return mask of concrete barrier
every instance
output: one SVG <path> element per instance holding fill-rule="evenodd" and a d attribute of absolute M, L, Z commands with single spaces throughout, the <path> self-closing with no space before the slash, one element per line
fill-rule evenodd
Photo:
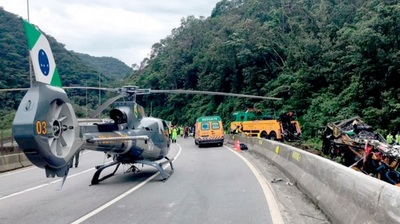
<path fill-rule="evenodd" d="M 5 164 L 3 156 L 0 156 L 0 172 L 4 172 L 7 171 L 5 165 Z"/>
<path fill-rule="evenodd" d="M 20 153 L 18 154 L 19 156 L 19 160 L 20 162 L 23 167 L 31 166 L 32 164 L 29 159 L 28 159 L 24 153 Z"/>
<path fill-rule="evenodd" d="M 249 149 L 261 156 L 266 158 L 277 167 L 293 182 L 295 182 L 299 189 L 303 192 L 330 218 L 333 223 L 400 223 L 400 188 L 371 177 L 334 162 L 319 156 L 297 148 L 278 142 L 255 138 L 247 138 L 242 136 L 232 135 L 234 136 L 227 135 L 228 143 L 233 144 L 234 140 L 238 138 L 241 143 L 246 143 Z"/>
<path fill-rule="evenodd" d="M 13 170 L 24 167 L 31 166 L 32 164 L 29 160 L 25 155 L 24 153 L 16 153 L 12 154 L 0 155 L 0 172 L 6 172 L 12 170 Z"/>
<path fill-rule="evenodd" d="M 6 171 L 12 170 L 20 168 L 22 168 L 22 164 L 20 162 L 19 158 L 19 154 L 11 154 L 9 155 L 4 155 L 2 156 L 4 161 L 4 167 Z"/>

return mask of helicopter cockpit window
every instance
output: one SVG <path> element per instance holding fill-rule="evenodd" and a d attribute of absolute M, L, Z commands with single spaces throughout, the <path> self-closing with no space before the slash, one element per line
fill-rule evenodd
<path fill-rule="evenodd" d="M 213 130 L 217 130 L 220 129 L 220 126 L 218 122 L 212 122 L 212 128 Z"/>
<path fill-rule="evenodd" d="M 201 125 L 201 129 L 204 130 L 209 130 L 210 128 L 210 127 L 209 123 L 202 123 Z"/>
<path fill-rule="evenodd" d="M 169 132 L 169 128 L 166 122 L 164 121 L 162 121 L 163 126 L 163 130 Z"/>
<path fill-rule="evenodd" d="M 158 123 L 158 128 L 159 134 L 162 134 L 163 132 L 164 127 L 163 126 L 163 122 L 161 121 L 156 122 Z"/>

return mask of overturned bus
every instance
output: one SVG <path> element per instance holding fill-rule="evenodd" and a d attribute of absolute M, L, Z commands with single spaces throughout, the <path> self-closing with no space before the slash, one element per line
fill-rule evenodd
<path fill-rule="evenodd" d="M 322 134 L 322 138 L 323 142 L 322 149 L 323 154 L 340 163 L 351 168 L 395 185 L 400 185 L 400 171 L 399 167 L 400 153 L 400 146 L 388 144 L 384 138 L 380 134 L 375 132 L 371 126 L 363 122 L 359 116 L 344 120 L 335 122 L 331 122 L 326 125 Z"/>

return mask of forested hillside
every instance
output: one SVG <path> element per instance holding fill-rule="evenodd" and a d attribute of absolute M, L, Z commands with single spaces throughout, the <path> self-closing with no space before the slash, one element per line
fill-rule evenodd
<path fill-rule="evenodd" d="M 193 123 L 195 118 L 201 115 L 220 114 L 226 121 L 232 111 L 254 107 L 279 111 L 294 109 L 300 118 L 305 138 L 313 137 L 318 128 L 331 121 L 335 121 L 359 115 L 368 123 L 382 132 L 400 130 L 400 80 L 400 2 L 388 0 L 306 0 L 300 1 L 264 0 L 223 0 L 217 4 L 208 18 L 197 18 L 190 16 L 182 20 L 180 27 L 173 30 L 170 36 L 153 45 L 151 56 L 143 61 L 144 66 L 128 78 L 139 85 L 155 89 L 189 89 L 228 92 L 278 97 L 284 98 L 280 101 L 265 101 L 212 96 L 160 95 L 149 95 L 143 102 L 148 108 L 152 107 L 152 113 L 179 124 Z"/>
<path fill-rule="evenodd" d="M 102 74 L 105 74 L 106 76 L 115 80 L 119 80 L 120 81 L 128 75 L 132 74 L 132 69 L 118 59 L 110 57 L 97 57 L 91 56 L 87 54 L 77 53 L 76 51 L 76 53 L 83 62 L 92 67 Z"/>
<path fill-rule="evenodd" d="M 51 45 L 63 86 L 99 86 L 99 78 L 101 87 L 119 87 L 121 84 L 116 82 L 130 74 L 131 69 L 121 61 L 113 58 L 92 58 L 90 63 L 80 58 L 81 54 L 66 50 L 63 44 L 57 42 L 54 38 L 42 31 L 47 37 Z M 26 88 L 30 86 L 28 51 L 27 43 L 23 27 L 22 19 L 15 15 L 4 10 L 0 6 L 0 89 L 15 88 Z M 14 92 L 0 92 L 0 121 L 1 129 L 10 127 L 16 110 L 20 101 L 25 93 L 25 91 L 18 91 Z M 93 110 L 99 104 L 99 91 L 94 90 L 87 90 L 89 96 L 86 101 L 86 90 L 67 90 L 72 102 L 79 116 L 84 117 L 86 113 L 84 106 L 88 103 L 89 110 Z M 100 99 L 103 103 L 106 99 L 106 93 L 101 92 Z M 100 66 L 101 63 L 107 66 Z M 118 77 L 118 72 L 121 72 Z"/>

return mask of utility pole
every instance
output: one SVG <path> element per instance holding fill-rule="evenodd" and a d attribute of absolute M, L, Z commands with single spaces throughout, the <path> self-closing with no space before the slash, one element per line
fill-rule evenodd
<path fill-rule="evenodd" d="M 33 78 L 32 65 L 32 61 L 30 55 L 29 57 L 30 53 L 29 51 L 28 53 L 29 67 L 30 83 L 30 87 L 32 87 L 33 83 Z M 29 7 L 29 0 L 27 0 L 27 18 L 28 22 L 30 22 Z"/>
<path fill-rule="evenodd" d="M 99 74 L 99 100 L 98 107 L 100 107 L 101 103 L 101 90 L 100 89 L 101 83 L 100 79 L 101 81 L 100 76 L 100 72 Z M 98 116 L 99 116 L 99 120 L 100 118 L 100 112 Z"/>

